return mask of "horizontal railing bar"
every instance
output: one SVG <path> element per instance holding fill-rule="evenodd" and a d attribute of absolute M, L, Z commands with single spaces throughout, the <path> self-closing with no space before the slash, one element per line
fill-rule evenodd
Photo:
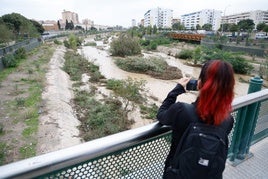
<path fill-rule="evenodd" d="M 248 94 L 247 95 L 238 97 L 233 100 L 232 106 L 233 110 L 236 110 L 240 108 L 257 102 L 262 101 L 266 99 L 268 99 L 268 89 L 266 89 L 256 92 Z"/>
<path fill-rule="evenodd" d="M 170 131 L 169 127 L 160 125 L 157 121 L 155 123 L 138 128 L 125 131 L 111 135 L 74 146 L 45 154 L 20 161 L 5 165 L 0 167 L 0 178 L 31 178 L 45 174 L 80 163 L 93 159 L 99 156 L 121 150 L 128 147 L 139 143 Z"/>

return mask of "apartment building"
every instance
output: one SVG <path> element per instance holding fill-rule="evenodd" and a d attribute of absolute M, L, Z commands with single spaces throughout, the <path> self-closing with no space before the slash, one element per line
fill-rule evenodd
<path fill-rule="evenodd" d="M 181 22 L 185 27 L 187 29 L 196 29 L 196 26 L 199 25 L 202 27 L 205 24 L 211 24 L 212 26 L 212 30 L 216 31 L 220 28 L 221 22 L 221 11 L 212 9 L 206 9 L 196 12 L 185 14 L 181 16 Z"/>
<path fill-rule="evenodd" d="M 157 8 L 148 10 L 144 15 L 144 25 L 145 27 L 149 26 L 153 26 L 156 25 L 159 29 L 159 27 L 164 28 L 171 28 L 172 26 L 173 12 L 174 11 L 170 9 L 166 9 L 160 8 L 159 7 Z"/>
<path fill-rule="evenodd" d="M 254 11 L 244 12 L 236 14 L 225 16 L 222 17 L 222 23 L 225 24 L 223 23 L 233 24 L 237 24 L 239 21 L 247 19 L 252 19 L 255 25 L 255 30 L 256 28 L 256 26 L 260 23 L 264 23 L 268 24 L 268 11 L 256 10 Z"/>
<path fill-rule="evenodd" d="M 65 24 L 66 20 L 69 22 L 71 22 L 71 21 L 75 24 L 79 24 L 78 14 L 74 12 L 64 10 L 62 13 L 62 19 Z"/>

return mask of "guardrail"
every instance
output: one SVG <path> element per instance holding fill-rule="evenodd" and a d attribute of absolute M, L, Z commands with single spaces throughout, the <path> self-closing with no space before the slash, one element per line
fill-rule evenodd
<path fill-rule="evenodd" d="M 162 126 L 157 122 L 146 126 L 122 132 L 68 148 L 27 159 L 9 164 L 0 167 L 0 178 L 161 178 L 166 157 L 169 151 L 171 137 L 170 128 L 167 126 Z M 243 134 L 245 125 L 240 125 L 242 121 L 254 120 L 257 123 L 249 126 L 254 127 L 249 131 L 254 131 L 255 127 L 262 126 L 263 138 L 268 136 L 268 89 L 253 93 L 234 99 L 233 104 L 233 115 L 235 120 L 235 124 L 233 130 L 230 135 L 229 160 L 232 162 L 242 158 L 237 154 L 241 154 L 241 145 L 248 144 L 252 145 L 251 141 L 252 137 Z M 250 108 L 257 105 L 257 111 L 254 111 L 253 119 L 248 118 L 248 112 L 252 112 Z M 244 155 L 248 155 L 248 149 Z M 259 134 L 254 132 L 253 136 Z M 247 141 L 244 139 L 250 139 Z"/>

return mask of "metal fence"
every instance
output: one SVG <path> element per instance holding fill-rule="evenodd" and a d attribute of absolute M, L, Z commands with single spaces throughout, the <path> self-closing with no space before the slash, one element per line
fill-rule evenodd
<path fill-rule="evenodd" d="M 35 38 L 34 39 L 30 39 L 17 43 L 13 45 L 8 46 L 3 48 L 0 48 L 0 71 L 4 69 L 4 66 L 2 60 L 3 57 L 8 54 L 14 54 L 19 48 L 23 48 L 27 51 L 29 51 L 37 47 L 42 43 L 41 40 L 39 40 Z"/>
<path fill-rule="evenodd" d="M 88 178 L 161 178 L 164 166 L 164 162 L 169 150 L 171 137 L 170 128 L 166 126 L 162 126 L 158 123 L 154 123 L 143 127 L 126 131 L 102 138 L 64 149 L 35 157 L 13 163 L 0 167 L 0 178 Z M 243 120 L 248 122 L 248 112 L 253 112 L 249 109 L 254 105 L 257 109 L 252 116 L 256 117 L 256 124 L 248 125 L 252 127 L 251 131 L 255 131 L 253 136 L 247 138 L 250 145 L 255 142 L 254 135 L 258 140 L 268 136 L 267 130 L 268 118 L 268 89 L 253 93 L 237 98 L 233 102 L 233 115 L 235 119 L 235 125 L 229 137 L 230 138 L 229 157 L 236 160 L 241 152 L 241 147 L 244 143 L 245 137 L 245 124 L 241 125 Z"/>
<path fill-rule="evenodd" d="M 257 46 L 248 46 L 238 45 L 234 43 L 224 43 L 214 42 L 213 40 L 207 39 L 202 39 L 201 41 L 201 45 L 203 45 L 207 47 L 211 47 L 216 48 L 214 47 L 220 48 L 223 50 L 237 52 L 243 52 L 250 55 L 255 56 L 263 57 L 268 54 L 268 50 L 267 48 L 268 44 L 267 42 L 262 44 L 263 45 Z M 260 48 L 260 46 L 263 46 L 263 48 Z"/>

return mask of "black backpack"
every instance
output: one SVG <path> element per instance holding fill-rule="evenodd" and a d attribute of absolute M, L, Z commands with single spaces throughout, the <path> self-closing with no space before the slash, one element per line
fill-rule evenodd
<path fill-rule="evenodd" d="M 174 178 L 179 179 L 193 179 L 197 178 L 199 179 L 222 178 L 222 174 L 224 170 L 227 156 L 228 148 L 228 137 L 225 131 L 219 126 L 209 125 L 197 120 L 198 122 L 191 123 L 187 128 L 182 137 L 177 147 L 176 152 L 173 158 L 172 165 L 166 169 L 164 174 L 164 178 L 170 179 Z M 188 104 L 189 105 L 185 105 L 186 108 L 191 115 L 194 115 L 195 113 L 193 106 Z"/>

